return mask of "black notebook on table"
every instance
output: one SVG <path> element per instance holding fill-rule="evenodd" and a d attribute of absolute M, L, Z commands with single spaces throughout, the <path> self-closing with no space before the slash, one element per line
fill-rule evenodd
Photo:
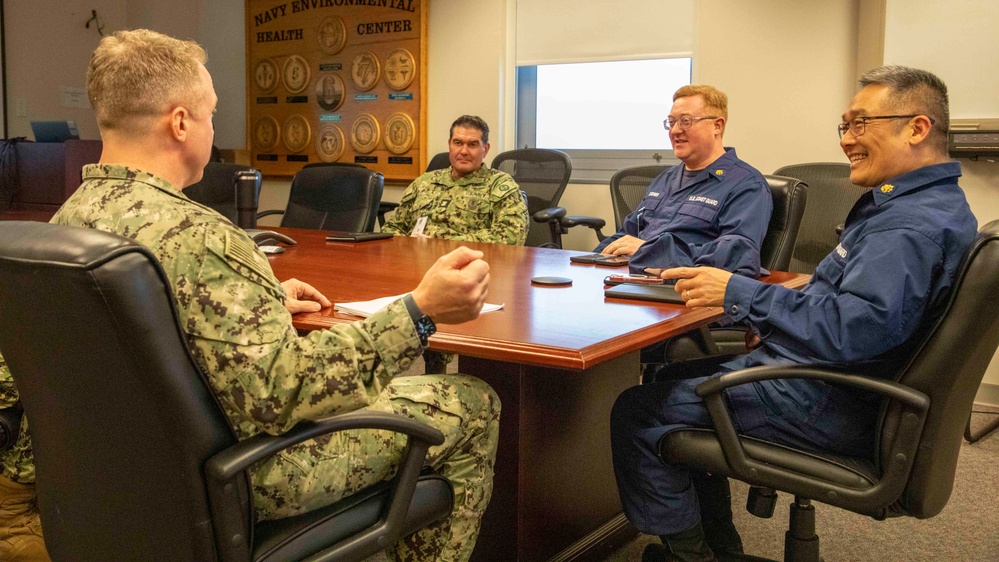
<path fill-rule="evenodd" d="M 604 290 L 605 297 L 672 303 L 679 304 L 683 304 L 684 300 L 679 293 L 677 293 L 673 285 L 654 285 L 630 283 L 623 283 Z"/>

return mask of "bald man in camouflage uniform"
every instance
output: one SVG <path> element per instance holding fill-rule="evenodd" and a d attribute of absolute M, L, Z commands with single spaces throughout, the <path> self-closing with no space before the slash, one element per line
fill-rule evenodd
<path fill-rule="evenodd" d="M 425 173 L 415 180 L 404 192 L 399 206 L 381 230 L 405 236 L 415 235 L 464 241 L 520 245 L 525 243 L 529 227 L 527 207 L 519 187 L 510 175 L 487 167 L 482 163 L 490 148 L 488 141 L 489 127 L 480 117 L 464 115 L 452 124 L 449 136 L 449 149 L 450 167 Z M 421 231 L 413 232 L 421 219 L 426 222 Z"/>
<path fill-rule="evenodd" d="M 488 384 L 463 375 L 397 378 L 425 348 L 414 323 L 425 314 L 438 323 L 461 323 L 479 315 L 488 284 L 488 266 L 478 253 L 463 247 L 439 259 L 412 293 L 365 320 L 298 337 L 290 313 L 330 306 L 329 300 L 301 281 L 277 282 L 267 260 L 243 232 L 214 211 L 188 199 L 178 188 L 198 181 L 209 156 L 213 133 L 211 120 L 217 100 L 200 46 L 142 30 L 106 37 L 92 56 L 87 85 L 105 144 L 100 164 L 85 166 L 82 185 L 53 218 L 53 222 L 99 229 L 130 237 L 148 247 L 159 260 L 172 284 L 181 322 L 192 354 L 209 379 L 240 439 L 261 433 L 280 434 L 299 422 L 363 408 L 406 415 L 443 431 L 445 444 L 430 449 L 427 464 L 452 481 L 456 504 L 451 516 L 395 544 L 390 551 L 399 560 L 467 560 L 475 544 L 482 515 L 490 499 L 500 410 L 499 400 Z M 250 470 L 256 518 L 280 518 L 319 508 L 394 474 L 407 438 L 387 431 L 357 430 L 327 435 L 285 450 Z"/>
<path fill-rule="evenodd" d="M 27 431 L 27 420 L 23 416 L 17 440 L 7 450 L 0 452 L 0 560 L 26 562 L 46 562 L 50 560 L 43 541 L 35 493 L 33 455 Z M 18 399 L 18 394 L 9 370 L 2 356 L 0 356 L 0 410 L 14 406 Z"/>

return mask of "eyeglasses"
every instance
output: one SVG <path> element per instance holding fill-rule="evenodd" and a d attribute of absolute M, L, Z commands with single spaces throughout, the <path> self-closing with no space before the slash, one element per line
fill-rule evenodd
<path fill-rule="evenodd" d="M 848 130 L 855 138 L 865 134 L 868 121 L 894 119 L 910 119 L 923 114 L 912 114 L 910 115 L 867 116 L 853 119 L 851 121 L 842 123 L 837 126 L 841 140 Z M 931 125 L 935 125 L 935 119 L 929 118 Z"/>
<path fill-rule="evenodd" d="M 663 121 L 664 128 L 668 131 L 674 126 L 679 126 L 681 131 L 686 130 L 692 126 L 696 121 L 711 119 L 716 119 L 719 117 L 713 116 L 694 117 L 689 115 L 684 115 L 674 120 L 668 118 Z"/>

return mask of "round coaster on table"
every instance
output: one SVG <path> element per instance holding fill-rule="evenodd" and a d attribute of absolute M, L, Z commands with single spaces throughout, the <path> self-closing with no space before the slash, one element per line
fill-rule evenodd
<path fill-rule="evenodd" d="M 536 285 L 556 287 L 564 287 L 572 285 L 573 281 L 571 278 L 552 276 L 541 276 L 531 278 L 531 283 Z"/>

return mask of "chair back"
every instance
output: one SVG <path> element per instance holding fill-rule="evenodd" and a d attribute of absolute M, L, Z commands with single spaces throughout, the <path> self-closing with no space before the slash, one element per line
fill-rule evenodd
<path fill-rule="evenodd" d="M 449 152 L 443 152 L 435 155 L 433 157 L 428 163 L 425 172 L 429 172 L 449 167 L 451 165 L 450 161 Z"/>
<path fill-rule="evenodd" d="M 610 189 L 615 221 L 615 230 L 619 231 L 622 227 L 627 216 L 634 211 L 645 196 L 649 186 L 656 177 L 672 166 L 664 165 L 649 165 L 624 168 L 615 173 L 610 180 Z"/>
<path fill-rule="evenodd" d="M 549 149 L 528 148 L 508 151 L 496 155 L 491 167 L 510 174 L 526 195 L 529 215 L 533 217 L 538 211 L 557 206 L 570 178 L 572 170 L 571 158 L 563 152 Z M 557 244 L 548 222 L 540 223 L 530 219 L 530 228 L 525 245 L 535 247 L 545 244 Z"/>
<path fill-rule="evenodd" d="M 0 348 L 9 364 L 31 424 L 39 507 L 48 549 L 54 560 L 216 560 L 215 541 L 203 471 L 204 462 L 216 452 L 236 442 L 236 438 L 185 343 L 169 282 L 152 253 L 134 241 L 97 230 L 41 223 L 0 222 Z M 233 507 L 243 514 L 249 532 L 248 484 L 240 478 L 243 505 Z"/>
<path fill-rule="evenodd" d="M 851 184 L 849 178 L 850 172 L 849 163 L 808 163 L 786 166 L 775 171 L 774 175 L 796 178 L 807 184 L 809 201 L 803 216 L 789 267 L 792 272 L 812 274 L 817 266 L 839 243 L 838 226 L 844 223 L 849 212 L 857 200 L 867 189 Z"/>
<path fill-rule="evenodd" d="M 773 208 L 766 235 L 761 246 L 761 266 L 770 270 L 786 271 L 790 263 L 801 222 L 806 206 L 808 188 L 805 183 L 794 178 L 770 175 L 765 177 L 772 196 Z"/>
<path fill-rule="evenodd" d="M 899 379 L 902 384 L 925 393 L 930 399 L 930 407 L 907 487 L 893 509 L 918 518 L 926 518 L 938 514 L 947 503 L 951 493 L 964 429 L 983 376 L 999 345 L 999 301 L 994 293 L 999 284 L 999 221 L 992 221 L 981 229 L 957 274 L 948 302 L 942 315 Z M 880 438 L 882 455 L 889 449 L 902 412 L 890 404 L 883 424 Z"/>
<path fill-rule="evenodd" d="M 302 228 L 354 232 L 373 232 L 384 184 L 384 177 L 381 173 L 359 166 L 331 165 L 305 167 L 293 176 L 288 203 L 281 222 L 282 227 Z"/>
<path fill-rule="evenodd" d="M 184 188 L 183 192 L 188 198 L 211 208 L 223 215 L 233 223 L 243 228 L 255 228 L 257 211 L 262 178 L 259 171 L 251 167 L 238 164 L 224 163 L 211 161 L 206 166 L 201 181 Z"/>

